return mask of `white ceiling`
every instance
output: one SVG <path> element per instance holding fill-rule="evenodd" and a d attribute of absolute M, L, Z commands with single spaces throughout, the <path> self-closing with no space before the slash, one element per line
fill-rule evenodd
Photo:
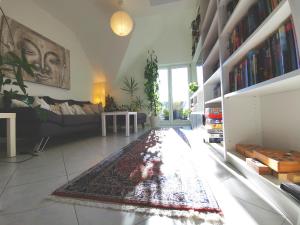
<path fill-rule="evenodd" d="M 127 50 L 131 36 L 120 38 L 112 33 L 109 25 L 109 21 L 112 13 L 120 8 L 119 0 L 32 0 L 39 6 L 59 20 L 73 31 L 79 40 L 91 63 L 95 70 L 100 74 L 112 77 L 116 76 L 120 68 L 122 62 Z M 170 0 L 146 0 L 124 0 L 122 8 L 130 13 L 134 20 L 144 17 L 151 16 L 158 16 L 162 19 L 169 14 L 177 16 L 181 16 L 183 11 L 187 10 L 196 9 L 196 3 L 199 0 Z M 163 1 L 166 3 L 152 6 L 150 1 L 154 2 Z"/>

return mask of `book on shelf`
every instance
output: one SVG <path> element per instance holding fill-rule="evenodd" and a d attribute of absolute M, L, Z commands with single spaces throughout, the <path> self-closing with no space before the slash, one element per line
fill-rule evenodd
<path fill-rule="evenodd" d="M 227 5 L 226 10 L 227 8 L 227 18 L 229 19 L 237 5 L 239 1 L 240 0 L 231 0 Z"/>
<path fill-rule="evenodd" d="M 300 68 L 299 53 L 295 30 L 292 18 L 290 17 L 266 40 L 259 46 L 248 52 L 245 58 L 240 61 L 237 65 L 235 65 L 229 74 L 229 91 L 233 92 L 241 89 L 270 79 L 290 72 Z"/>
<path fill-rule="evenodd" d="M 242 20 L 236 25 L 228 39 L 228 47 L 230 55 L 240 47 L 246 40 L 257 28 L 272 12 L 279 5 L 280 1 L 281 0 L 259 0 L 251 6 L 248 11 L 247 15 L 241 19 Z"/>
<path fill-rule="evenodd" d="M 222 124 L 223 122 L 223 120 L 221 119 L 211 119 L 207 118 L 206 120 L 206 124 L 210 124 L 208 125 L 213 124 L 211 125 L 216 124 Z"/>

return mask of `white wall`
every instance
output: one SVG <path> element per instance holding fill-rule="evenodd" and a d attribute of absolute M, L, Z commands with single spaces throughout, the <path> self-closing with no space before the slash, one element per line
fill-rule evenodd
<path fill-rule="evenodd" d="M 296 91 L 288 92 L 272 95 L 261 97 L 262 122 L 263 140 L 263 144 L 268 147 L 291 150 L 295 150 L 300 151 L 300 125 L 300 105 L 299 101 L 300 97 L 300 90 Z"/>
<path fill-rule="evenodd" d="M 70 50 L 71 78 L 71 90 L 66 90 L 27 82 L 28 89 L 28 93 L 32 95 L 48 95 L 55 98 L 63 99 L 67 99 L 71 98 L 81 100 L 90 100 L 92 91 L 92 82 L 93 70 L 79 42 L 74 34 L 71 30 L 38 6 L 31 0 L 2 0 L 1 6 L 7 15 L 12 18 L 53 41 Z"/>
<path fill-rule="evenodd" d="M 122 85 L 122 81 L 125 76 L 130 77 L 134 77 L 139 84 L 139 88 L 137 95 L 144 98 L 144 72 L 147 56 L 147 51 L 152 49 L 156 52 L 159 61 L 159 65 L 180 64 L 188 64 L 192 61 L 191 52 L 191 30 L 190 25 L 195 13 L 192 9 L 181 10 L 180 13 L 172 11 L 164 14 L 160 14 L 135 18 L 135 27 L 130 40 L 129 45 L 119 71 L 117 78 L 110 81 L 110 88 L 109 92 L 113 95 L 118 103 L 127 103 L 129 99 L 127 95 L 119 89 Z"/>

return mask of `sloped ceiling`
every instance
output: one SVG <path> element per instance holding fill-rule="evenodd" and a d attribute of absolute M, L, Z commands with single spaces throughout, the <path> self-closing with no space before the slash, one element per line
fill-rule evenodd
<path fill-rule="evenodd" d="M 92 65 L 95 71 L 95 79 L 103 79 L 114 80 L 117 76 L 123 62 L 130 64 L 130 60 L 125 58 L 127 50 L 133 55 L 137 56 L 139 51 L 145 51 L 146 49 L 141 48 L 141 43 L 139 40 L 139 46 L 132 45 L 128 50 L 130 40 L 134 34 L 140 40 L 145 40 L 145 43 L 156 39 L 151 36 L 151 30 L 162 29 L 159 23 L 164 20 L 164 17 L 168 18 L 170 12 L 175 18 L 173 23 L 178 23 L 178 18 L 187 14 L 182 14 L 182 11 L 190 10 L 191 14 L 195 10 L 197 0 L 181 0 L 159 5 L 155 6 L 151 6 L 150 0 L 125 0 L 122 6 L 135 20 L 143 21 L 142 17 L 155 17 L 160 18 L 152 20 L 157 23 L 147 24 L 143 24 L 150 27 L 147 33 L 144 29 L 135 29 L 143 33 L 133 33 L 126 37 L 119 37 L 112 33 L 109 24 L 110 18 L 113 12 L 120 8 L 119 0 L 34 0 L 35 3 L 58 19 L 72 30 L 78 38 Z M 135 25 L 144 26 L 140 22 Z M 170 19 L 168 19 L 169 23 L 170 26 Z"/>

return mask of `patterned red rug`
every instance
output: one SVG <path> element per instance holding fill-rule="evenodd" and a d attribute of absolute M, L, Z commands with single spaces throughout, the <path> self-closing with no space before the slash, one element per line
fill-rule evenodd
<path fill-rule="evenodd" d="M 54 199 L 59 200 L 87 205 L 126 210 L 130 211 L 179 217 L 196 217 L 205 221 L 210 220 L 210 224 L 221 224 L 221 211 L 210 189 L 204 180 L 199 176 L 186 156 L 187 152 L 191 151 L 188 140 L 182 132 L 178 129 L 156 129 L 148 132 L 140 137 L 117 153 L 104 160 L 54 192 L 52 195 Z"/>

